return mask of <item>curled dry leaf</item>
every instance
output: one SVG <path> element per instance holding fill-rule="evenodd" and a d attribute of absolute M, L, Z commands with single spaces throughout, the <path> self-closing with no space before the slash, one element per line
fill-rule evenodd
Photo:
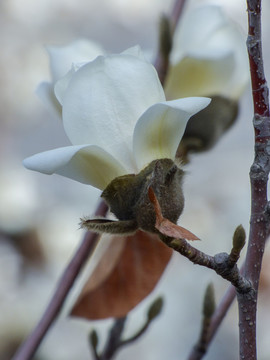
<path fill-rule="evenodd" d="M 149 294 L 150 294 L 156 285 L 165 269 L 172 255 L 172 250 L 162 243 L 157 235 L 147 233 L 139 230 L 135 234 L 128 236 L 112 236 L 112 242 L 91 276 L 89 278 L 83 288 L 71 312 L 71 315 L 93 320 L 102 319 L 110 317 L 118 318 L 123 317 Z"/>
<path fill-rule="evenodd" d="M 156 196 L 152 188 L 150 186 L 148 192 L 148 193 L 150 201 L 153 203 L 155 209 L 156 217 L 156 224 L 155 226 L 158 231 L 164 235 L 165 235 L 172 238 L 179 238 L 189 240 L 199 240 L 199 238 L 191 232 L 188 230 L 180 226 L 175 224 L 169 220 L 163 217 L 162 215 L 160 206 Z"/>

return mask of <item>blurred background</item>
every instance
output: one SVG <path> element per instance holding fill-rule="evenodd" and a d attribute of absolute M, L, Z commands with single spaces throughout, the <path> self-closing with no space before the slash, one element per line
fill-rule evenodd
<path fill-rule="evenodd" d="M 69 144 L 60 122 L 44 106 L 35 94 L 36 87 L 42 80 L 50 81 L 49 65 L 45 45 L 64 45 L 78 38 L 88 38 L 100 43 L 108 52 L 120 52 L 136 44 L 153 53 L 157 48 L 157 26 L 160 15 L 170 13 L 173 1 L 154 0 L 130 2 L 122 0 L 79 0 L 75 2 L 70 0 L 1 0 L 0 5 L 0 110 L 0 299 L 0 360 L 7 360 L 40 318 L 63 270 L 84 235 L 77 225 L 81 216 L 92 214 L 98 201 L 99 191 L 59 176 L 47 176 L 25 170 L 22 164 L 22 159 L 35 153 Z M 185 184 L 186 207 L 181 223 L 204 240 L 195 246 L 211 254 L 230 250 L 232 235 L 236 226 L 242 224 L 248 233 L 250 208 L 249 169 L 253 158 L 252 102 L 249 87 L 242 98 L 239 119 L 212 151 L 194 157 L 187 168 L 188 174 Z M 127 323 L 126 335 L 131 334 L 144 322 L 146 308 L 157 295 L 164 294 L 165 302 L 163 312 L 142 338 L 120 352 L 115 359 L 144 359 L 148 360 L 185 359 L 198 336 L 203 293 L 210 280 L 215 284 L 217 303 L 227 286 L 226 282 L 208 270 L 194 266 L 183 258 L 175 255 L 155 291 L 132 312 Z M 87 339 L 89 331 L 94 327 L 101 333 L 101 347 L 111 321 L 90 322 L 67 318 L 68 305 L 46 337 L 37 354 L 35 359 L 51 360 L 92 359 Z M 258 314 L 258 346 L 260 359 L 269 359 L 270 313 L 269 309 L 270 283 L 269 267 L 270 251 L 266 249 Z M 237 359 L 238 330 L 236 305 L 233 305 L 205 359 Z M 247 31 L 246 1 L 218 0 L 210 2 L 221 4 L 227 13 Z M 266 77 L 270 77 L 270 49 L 269 42 L 270 22 L 263 20 L 263 39 Z M 263 5 L 263 19 L 270 19 L 270 5 L 266 1 Z M 187 0 L 187 3 L 210 3 L 202 0 Z M 75 285 L 71 298 L 79 291 Z"/>

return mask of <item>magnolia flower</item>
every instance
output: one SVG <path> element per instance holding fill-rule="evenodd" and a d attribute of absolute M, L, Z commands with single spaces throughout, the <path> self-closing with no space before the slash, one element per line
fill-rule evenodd
<path fill-rule="evenodd" d="M 73 41 L 73 42 L 65 46 L 60 47 L 56 46 L 50 46 L 46 48 L 49 55 L 51 78 L 52 76 L 52 82 L 42 82 L 37 89 L 37 94 L 44 104 L 56 115 L 61 118 L 61 106 L 55 96 L 54 87 L 57 81 L 65 76 L 72 67 L 75 71 L 84 64 L 94 59 L 99 55 L 106 54 L 102 47 L 95 42 L 83 39 Z"/>
<path fill-rule="evenodd" d="M 172 65 L 165 86 L 165 92 L 169 98 L 174 98 L 190 96 L 207 96 L 218 95 L 234 99 L 238 99 L 247 85 L 249 73 L 248 68 L 248 61 L 245 43 L 246 39 L 245 35 L 237 25 L 225 15 L 221 7 L 213 5 L 208 5 L 188 11 L 181 19 L 176 29 L 173 41 L 173 48 L 170 59 Z"/>
<path fill-rule="evenodd" d="M 173 98 L 189 96 L 210 96 L 212 100 L 210 106 L 192 117 L 188 123 L 176 156 L 181 158 L 182 162 L 189 162 L 190 154 L 211 149 L 234 123 L 237 119 L 239 99 L 248 83 L 249 73 L 248 60 L 245 42 L 246 37 L 238 26 L 226 16 L 221 7 L 213 5 L 207 5 L 201 7 L 191 8 L 183 15 L 176 29 L 173 41 L 173 47 L 171 55 L 171 66 L 165 84 L 165 93 L 168 98 Z"/>
<path fill-rule="evenodd" d="M 72 71 L 56 84 L 55 89 L 57 98 L 62 106 L 63 125 L 66 133 L 72 145 L 37 154 L 23 161 L 26 168 L 48 174 L 56 173 L 103 190 L 116 177 L 130 173 L 137 173 L 153 160 L 165 158 L 174 159 L 179 142 L 184 132 L 187 121 L 193 115 L 204 108 L 210 103 L 210 98 L 192 97 L 170 101 L 166 101 L 164 93 L 157 74 L 153 66 L 143 58 L 139 48 L 133 48 L 119 55 L 99 56 L 94 60 L 82 66 L 76 71 Z"/>

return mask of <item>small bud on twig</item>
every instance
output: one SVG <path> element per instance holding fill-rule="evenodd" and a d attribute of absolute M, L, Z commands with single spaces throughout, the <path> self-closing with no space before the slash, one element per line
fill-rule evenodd
<path fill-rule="evenodd" d="M 149 309 L 147 314 L 148 322 L 152 321 L 155 318 L 159 315 L 162 309 L 163 305 L 163 299 L 162 297 L 158 297 L 151 305 Z"/>
<path fill-rule="evenodd" d="M 96 349 L 98 344 L 98 336 L 96 330 L 92 330 L 89 336 L 90 341 L 93 348 Z"/>
<path fill-rule="evenodd" d="M 201 359 L 206 352 L 207 350 L 207 345 L 209 337 L 209 333 L 211 321 L 212 316 L 215 310 L 215 303 L 214 288 L 212 283 L 210 283 L 207 287 L 205 291 L 203 306 L 203 316 L 201 325 L 201 329 L 199 338 L 197 342 L 194 346 L 190 354 L 189 359 L 196 360 Z"/>
<path fill-rule="evenodd" d="M 210 283 L 207 287 L 205 293 L 203 307 L 203 313 L 204 317 L 210 319 L 212 316 L 215 310 L 216 305 L 215 304 L 215 299 L 214 288 L 212 283 Z"/>
<path fill-rule="evenodd" d="M 98 341 L 99 343 L 98 335 L 95 329 L 94 329 L 90 332 L 89 337 L 89 341 L 91 345 L 94 355 L 96 360 L 99 360 L 100 358 L 97 351 Z"/>
<path fill-rule="evenodd" d="M 245 244 L 245 242 L 246 236 L 245 231 L 242 225 L 239 225 L 236 229 L 234 233 L 233 240 L 233 248 L 237 250 L 241 251 Z"/>
<path fill-rule="evenodd" d="M 245 231 L 242 225 L 239 225 L 236 229 L 233 236 L 233 247 L 229 256 L 228 262 L 229 266 L 233 267 L 239 259 L 241 250 L 242 250 L 245 244 L 245 242 L 246 236 Z"/>

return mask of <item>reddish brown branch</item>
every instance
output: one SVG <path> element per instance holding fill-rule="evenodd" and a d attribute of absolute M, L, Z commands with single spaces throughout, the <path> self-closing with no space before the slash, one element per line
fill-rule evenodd
<path fill-rule="evenodd" d="M 269 92 L 264 74 L 261 40 L 261 0 L 247 0 L 248 9 L 249 31 L 247 42 L 248 53 L 249 57 L 254 109 L 255 154 L 255 159 L 250 171 L 251 189 L 251 197 L 252 201 L 249 240 L 248 249 L 245 264 L 243 268 L 244 276 L 253 283 L 254 291 L 250 292 L 248 296 L 238 293 L 239 315 L 240 358 L 249 359 L 256 359 L 256 315 L 258 286 L 265 243 L 270 232 L 269 209 L 267 197 L 267 183 L 270 165 L 269 162 L 269 152 L 267 148 L 270 140 L 269 97 Z M 230 286 L 214 314 L 211 321 L 209 344 L 215 335 L 218 328 L 225 316 L 234 299 L 236 292 L 234 288 Z"/>
<path fill-rule="evenodd" d="M 250 230 L 248 248 L 246 259 L 244 275 L 253 284 L 254 292 L 246 296 L 238 293 L 239 317 L 240 358 L 249 359 L 257 359 L 256 340 L 256 318 L 258 287 L 261 269 L 263 254 L 269 226 L 269 217 L 267 211 L 267 188 L 268 176 L 270 168 L 270 161 L 268 147 L 270 139 L 269 96 L 269 92 L 264 73 L 261 37 L 261 0 L 247 0 L 248 10 L 248 23 L 249 27 L 247 44 L 250 66 L 254 112 L 255 154 L 255 158 L 250 170 L 251 192 L 251 209 Z"/>
<path fill-rule="evenodd" d="M 20 348 L 13 358 L 13 360 L 24 360 L 31 359 L 50 327 L 57 317 L 72 286 L 86 261 L 93 252 L 98 241 L 98 235 L 93 233 L 87 232 L 81 244 L 63 274 L 60 280 L 56 290 L 44 314 L 36 327 Z M 104 202 L 101 202 L 97 209 L 96 214 L 98 216 L 105 216 L 107 211 L 107 207 Z"/>

